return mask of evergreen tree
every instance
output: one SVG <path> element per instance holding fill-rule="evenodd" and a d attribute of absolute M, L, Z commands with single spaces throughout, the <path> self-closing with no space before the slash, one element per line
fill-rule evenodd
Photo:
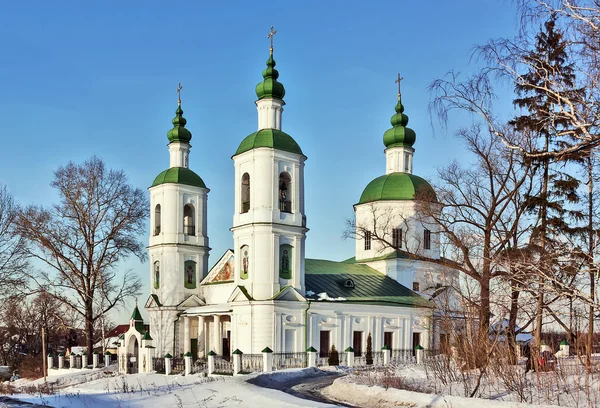
<path fill-rule="evenodd" d="M 337 366 L 340 364 L 339 359 L 339 354 L 335 346 L 336 345 L 332 345 L 329 355 L 328 360 L 328 365 L 331 366 Z"/>
<path fill-rule="evenodd" d="M 366 364 L 368 365 L 372 365 L 373 363 L 372 344 L 372 338 L 371 333 L 369 333 L 367 338 L 366 353 Z"/>
<path fill-rule="evenodd" d="M 516 106 L 525 110 L 524 114 L 515 118 L 511 124 L 526 137 L 530 152 L 539 153 L 561 150 L 570 143 L 570 138 L 568 129 L 569 123 L 566 113 L 569 109 L 564 100 L 576 100 L 581 90 L 574 89 L 575 83 L 574 67 L 568 60 L 567 45 L 562 32 L 556 25 L 556 17 L 552 16 L 537 35 L 535 47 L 525 58 L 529 70 L 521 76 L 515 87 L 518 97 L 513 101 Z M 577 192 L 579 181 L 570 175 L 557 169 L 557 165 L 579 159 L 576 156 L 561 156 L 560 163 L 544 156 L 532 159 L 540 178 L 539 192 L 528 197 L 525 204 L 531 212 L 536 215 L 537 220 L 532 232 L 529 247 L 538 254 L 537 264 L 543 269 L 538 278 L 536 321 L 534 334 L 537 345 L 540 340 L 545 305 L 544 294 L 547 277 L 551 275 L 561 279 L 572 279 L 572 276 L 560 276 L 565 270 L 558 265 L 555 255 L 562 244 L 561 235 L 575 232 L 567 221 L 570 218 L 581 219 L 581 213 L 569 209 L 569 204 L 576 203 L 579 199 Z"/>

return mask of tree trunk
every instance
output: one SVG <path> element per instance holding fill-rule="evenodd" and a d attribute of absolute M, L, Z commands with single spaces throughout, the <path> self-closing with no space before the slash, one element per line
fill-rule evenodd
<path fill-rule="evenodd" d="M 592 162 L 591 153 L 587 158 L 588 182 L 588 238 L 588 252 L 587 256 L 588 260 L 588 266 L 590 282 L 590 301 L 588 321 L 588 336 L 587 341 L 586 354 L 588 365 L 590 364 L 593 345 L 594 323 L 594 308 L 593 303 L 595 300 L 595 276 L 594 253 L 594 238 L 593 211 L 593 162 Z"/>
<path fill-rule="evenodd" d="M 509 315 L 509 319 L 507 329 L 507 339 L 509 350 L 509 360 L 511 364 L 515 364 L 517 360 L 516 345 L 517 347 L 516 336 L 516 324 L 518 312 L 518 299 L 520 294 L 520 290 L 516 289 L 517 282 L 513 279 L 511 279 L 511 301 Z"/>
<path fill-rule="evenodd" d="M 93 354 L 94 338 L 93 312 L 93 305 L 91 301 L 86 303 L 86 325 L 85 329 L 86 333 L 87 346 L 86 365 L 89 364 L 89 360 Z"/>
<path fill-rule="evenodd" d="M 547 206 L 549 183 L 549 161 L 545 159 L 544 164 L 541 197 L 543 201 L 540 210 L 540 241 L 541 257 L 539 266 L 542 270 L 549 266 L 547 265 L 546 246 L 547 224 Z M 541 342 L 542 327 L 543 321 L 544 297 L 544 291 L 543 287 L 545 282 L 544 274 L 540 271 L 538 282 L 538 290 L 536 310 L 536 319 L 534 337 L 536 345 L 539 349 Z M 548 151 L 549 145 L 549 138 L 546 134 L 545 141 L 545 151 Z"/>

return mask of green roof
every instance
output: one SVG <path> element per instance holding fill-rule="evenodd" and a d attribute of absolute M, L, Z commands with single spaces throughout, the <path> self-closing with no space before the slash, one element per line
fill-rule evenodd
<path fill-rule="evenodd" d="M 255 89 L 258 99 L 269 98 L 275 98 L 283 100 L 285 93 L 285 89 L 282 83 L 278 82 L 279 72 L 275 69 L 276 63 L 273 57 L 272 49 L 269 58 L 266 63 L 267 67 L 262 73 L 264 79 L 262 82 L 258 83 Z"/>
<path fill-rule="evenodd" d="M 247 136 L 240 144 L 234 156 L 256 148 L 264 147 L 276 149 L 298 154 L 302 155 L 303 154 L 301 149 L 297 142 L 289 135 L 281 130 L 273 129 L 262 129 Z"/>
<path fill-rule="evenodd" d="M 412 147 L 416 140 L 416 133 L 411 129 L 406 126 L 409 120 L 408 116 L 404 114 L 404 107 L 399 96 L 398 102 L 395 108 L 396 113 L 391 118 L 390 122 L 393 127 L 385 132 L 383 137 L 384 145 L 388 148 L 400 146 L 405 146 Z"/>
<path fill-rule="evenodd" d="M 398 305 L 414 307 L 431 307 L 431 303 L 419 295 L 413 292 L 393 279 L 366 265 L 311 259 L 305 259 L 305 280 L 306 290 L 318 294 L 324 292 L 331 298 L 343 298 L 348 302 L 387 305 Z M 355 287 L 346 287 L 345 283 L 349 279 L 353 281 Z"/>
<path fill-rule="evenodd" d="M 172 183 L 189 185 L 203 188 L 207 188 L 205 184 L 201 178 L 196 173 L 191 170 L 187 168 L 181 167 L 172 167 L 160 173 L 155 179 L 151 187 L 167 183 Z"/>
<path fill-rule="evenodd" d="M 384 175 L 377 178 L 370 182 L 365 188 L 362 193 L 358 204 L 362 204 L 375 201 L 386 200 L 415 200 L 415 193 L 423 194 L 432 201 L 437 201 L 435 193 L 430 184 L 422 178 L 409 173 L 397 172 Z"/>
<path fill-rule="evenodd" d="M 143 319 L 139 310 L 137 304 L 132 314 L 131 319 L 133 319 L 135 321 L 143 321 Z"/>
<path fill-rule="evenodd" d="M 176 117 L 172 121 L 174 126 L 167 134 L 169 142 L 182 142 L 187 143 L 191 140 L 192 136 L 191 132 L 185 128 L 187 122 L 183 115 L 183 111 L 180 104 L 178 104 L 178 108 L 176 110 Z"/>

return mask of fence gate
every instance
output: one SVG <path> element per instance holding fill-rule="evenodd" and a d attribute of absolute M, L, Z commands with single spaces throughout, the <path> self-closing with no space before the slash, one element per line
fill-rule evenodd
<path fill-rule="evenodd" d="M 130 353 L 128 354 L 127 355 L 127 373 L 131 373 L 133 374 L 138 373 L 138 365 L 137 356 L 134 355 Z"/>

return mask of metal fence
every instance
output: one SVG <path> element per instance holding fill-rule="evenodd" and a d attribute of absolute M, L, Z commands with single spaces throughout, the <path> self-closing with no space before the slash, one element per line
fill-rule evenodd
<path fill-rule="evenodd" d="M 83 359 L 81 355 L 76 355 L 75 358 L 75 363 L 74 361 L 75 367 L 73 368 L 82 368 L 82 365 Z"/>
<path fill-rule="evenodd" d="M 172 357 L 172 374 L 181 374 L 185 372 L 185 363 L 184 358 L 178 358 L 174 357 L 173 359 Z"/>
<path fill-rule="evenodd" d="M 261 372 L 263 369 L 263 354 L 241 354 L 241 372 L 246 373 Z"/>
<path fill-rule="evenodd" d="M 165 358 L 157 357 L 153 357 L 152 360 L 152 370 L 160 374 L 165 374 Z"/>
<path fill-rule="evenodd" d="M 273 364 L 274 368 L 278 369 L 297 368 L 302 368 L 307 366 L 307 353 L 303 352 L 290 352 L 286 353 L 273 353 Z"/>

